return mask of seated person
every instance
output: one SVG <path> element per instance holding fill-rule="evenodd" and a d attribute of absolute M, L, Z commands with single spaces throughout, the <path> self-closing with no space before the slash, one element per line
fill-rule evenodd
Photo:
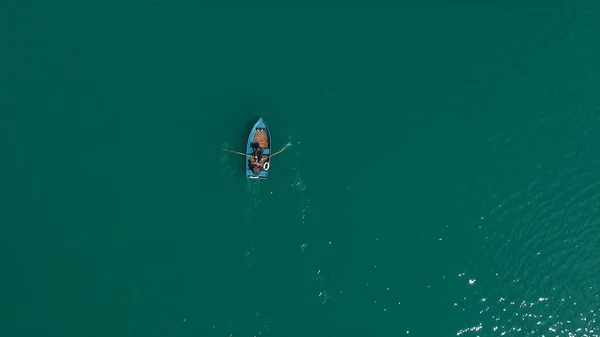
<path fill-rule="evenodd" d="M 256 156 L 250 156 L 249 162 L 249 166 L 250 168 L 253 172 L 256 175 L 260 174 L 262 165 L 259 160 Z"/>
<path fill-rule="evenodd" d="M 262 155 L 263 151 L 263 149 L 259 146 L 261 145 L 257 145 L 257 147 L 255 147 L 253 151 L 253 155 L 258 157 L 259 160 Z"/>

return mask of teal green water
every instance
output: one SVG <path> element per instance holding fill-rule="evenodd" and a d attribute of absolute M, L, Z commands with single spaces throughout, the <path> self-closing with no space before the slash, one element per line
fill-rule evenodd
<path fill-rule="evenodd" d="M 456 336 L 598 336 L 600 227 L 600 95 L 600 6 L 597 1 L 574 1 L 567 4 L 475 5 L 321 8 L 214 8 L 156 1 L 116 6 L 72 3 L 0 5 L 0 152 L 3 161 L 0 170 L 0 336 Z M 268 181 L 248 182 L 244 176 L 242 159 L 219 148 L 243 149 L 249 128 L 260 116 L 270 125 L 275 148 L 291 145 L 273 161 Z"/>

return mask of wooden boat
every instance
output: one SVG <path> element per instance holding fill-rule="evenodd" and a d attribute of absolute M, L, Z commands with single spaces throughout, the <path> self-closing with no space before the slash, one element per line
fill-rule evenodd
<path fill-rule="evenodd" d="M 250 179 L 267 179 L 269 174 L 271 151 L 271 141 L 270 132 L 268 127 L 264 120 L 261 117 L 254 125 L 250 131 L 247 143 L 246 156 L 246 176 Z M 262 150 L 263 163 L 255 163 L 253 156 L 256 150 L 257 144 Z"/>

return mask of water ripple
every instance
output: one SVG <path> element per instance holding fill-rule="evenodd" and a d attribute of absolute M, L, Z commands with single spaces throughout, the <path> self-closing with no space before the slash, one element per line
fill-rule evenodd
<path fill-rule="evenodd" d="M 597 1 L 577 1 L 573 4 L 574 20 L 564 30 L 551 32 L 536 44 L 536 48 L 547 49 L 549 62 L 541 62 L 535 67 L 523 67 L 534 62 L 509 61 L 511 70 L 506 74 L 513 88 L 502 88 L 505 97 L 494 97 L 490 113 L 497 117 L 481 119 L 474 135 L 467 140 L 469 150 L 474 154 L 465 159 L 479 169 L 468 172 L 460 192 L 471 197 L 461 202 L 461 208 L 471 204 L 469 226 L 479 243 L 477 254 L 484 256 L 469 266 L 468 279 L 476 280 L 457 295 L 452 306 L 469 317 L 470 323 L 456 330 L 456 335 L 491 336 L 599 336 L 600 326 L 598 319 L 600 287 L 597 276 L 600 272 L 597 255 L 600 239 L 600 172 L 598 165 L 600 134 L 600 72 L 595 64 L 600 53 L 600 6 Z M 501 112 L 523 111 L 527 113 L 505 115 Z M 561 63 L 561 67 L 548 67 Z"/>

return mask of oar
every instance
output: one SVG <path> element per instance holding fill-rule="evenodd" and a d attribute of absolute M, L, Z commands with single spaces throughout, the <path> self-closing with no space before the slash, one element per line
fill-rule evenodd
<path fill-rule="evenodd" d="M 289 146 L 284 146 L 282 149 L 275 153 L 270 156 L 270 158 L 271 158 L 276 155 L 281 153 Z"/>
<path fill-rule="evenodd" d="M 244 153 L 239 152 L 223 148 L 221 148 L 222 150 L 232 153 L 244 156 L 246 156 L 246 154 Z"/>

